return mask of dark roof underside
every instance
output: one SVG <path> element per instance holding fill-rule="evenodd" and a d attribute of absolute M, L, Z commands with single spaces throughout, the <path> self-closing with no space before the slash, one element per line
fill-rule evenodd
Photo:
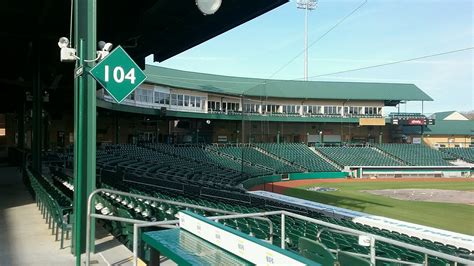
<path fill-rule="evenodd" d="M 179 1 L 175 0 L 142 0 L 138 1 L 118 0 L 97 0 L 97 39 L 113 43 L 114 46 L 121 45 L 141 67 L 144 67 L 144 57 L 153 53 L 156 60 L 162 61 L 199 44 L 288 2 L 288 0 L 225 0 L 216 14 L 204 16 L 197 8 L 194 0 Z M 73 85 L 72 76 L 74 64 L 60 63 L 57 43 L 60 36 L 69 36 L 70 7 L 71 1 L 39 0 L 1 0 L 0 5 L 0 48 L 3 61 L 7 62 L 0 75 L 0 112 L 10 112 L 18 107 L 18 102 L 23 100 L 26 91 L 31 90 L 35 62 L 38 62 L 38 53 L 33 51 L 38 47 L 41 70 L 41 86 L 49 92 L 52 106 L 60 110 L 72 106 L 73 95 L 72 90 Z"/>

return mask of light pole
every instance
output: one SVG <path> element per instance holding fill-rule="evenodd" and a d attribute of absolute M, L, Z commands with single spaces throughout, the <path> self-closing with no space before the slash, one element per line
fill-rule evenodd
<path fill-rule="evenodd" d="M 296 4 L 298 9 L 304 9 L 305 11 L 305 21 L 304 42 L 304 80 L 308 81 L 308 28 L 308 10 L 313 10 L 316 8 L 317 2 L 316 0 L 297 0 Z"/>

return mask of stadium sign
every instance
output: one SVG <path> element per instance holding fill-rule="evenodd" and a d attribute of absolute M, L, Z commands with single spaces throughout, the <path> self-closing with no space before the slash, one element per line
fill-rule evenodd
<path fill-rule="evenodd" d="M 426 125 L 426 120 L 424 119 L 408 119 L 408 123 L 406 124 L 410 125 L 414 125 L 412 126 L 419 125 Z"/>
<path fill-rule="evenodd" d="M 420 118 L 410 118 L 406 119 L 398 118 L 393 118 L 392 120 L 392 124 L 395 125 L 414 126 L 418 126 L 433 125 L 435 124 L 435 120 L 434 119 Z"/>
<path fill-rule="evenodd" d="M 141 84 L 145 81 L 146 75 L 130 57 L 122 47 L 120 45 L 106 57 L 91 69 L 90 73 L 111 96 L 119 103 L 120 103 L 129 95 Z"/>

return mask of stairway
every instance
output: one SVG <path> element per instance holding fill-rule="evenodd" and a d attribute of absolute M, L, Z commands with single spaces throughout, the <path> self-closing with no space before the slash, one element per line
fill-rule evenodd
<path fill-rule="evenodd" d="M 402 165 L 403 166 L 409 166 L 412 165 L 408 163 L 393 155 L 382 150 L 375 146 L 370 146 L 373 150 L 396 161 Z"/>
<path fill-rule="evenodd" d="M 327 157 L 320 152 L 318 151 L 313 147 L 309 147 L 310 150 L 314 152 L 314 153 L 325 161 L 333 166 L 340 171 L 343 171 L 344 167 L 344 166 L 338 164 Z"/>
<path fill-rule="evenodd" d="M 259 152 L 268 156 L 285 164 L 290 166 L 299 168 L 300 171 L 305 172 L 309 172 L 309 169 L 306 168 L 301 165 L 297 164 L 298 163 L 293 163 L 289 161 L 284 158 L 278 156 L 263 149 L 254 145 L 251 146 L 251 147 Z"/>
<path fill-rule="evenodd" d="M 264 170 L 273 173 L 274 169 L 270 168 L 266 166 L 249 162 L 250 161 L 242 160 L 242 158 L 235 157 L 231 155 L 224 153 L 218 151 L 214 149 L 209 146 L 206 146 L 204 149 L 209 152 L 212 152 L 222 157 L 225 157 L 231 160 L 235 160 L 241 163 L 243 161 L 244 165 L 250 165 Z"/>

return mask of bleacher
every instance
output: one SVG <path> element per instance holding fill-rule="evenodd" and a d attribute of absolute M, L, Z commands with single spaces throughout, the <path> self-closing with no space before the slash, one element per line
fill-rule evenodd
<path fill-rule="evenodd" d="M 472 147 L 468 147 L 470 148 L 441 148 L 439 149 L 440 151 L 445 153 L 452 157 L 460 159 L 470 163 L 474 163 L 474 148 Z"/>
<path fill-rule="evenodd" d="M 132 174 L 174 182 L 186 183 L 204 186 L 232 187 L 238 184 L 249 177 L 233 169 L 226 168 L 199 157 L 194 158 L 181 156 L 177 153 L 168 153 L 158 150 L 154 150 L 134 145 L 111 145 L 105 147 L 105 149 L 97 153 L 97 167 L 105 169 L 118 169 L 129 174 Z"/>
<path fill-rule="evenodd" d="M 409 165 L 418 166 L 452 166 L 447 160 L 452 160 L 454 156 L 447 155 L 437 150 L 432 149 L 424 145 L 420 144 L 376 144 L 375 147 L 383 151 L 392 155 L 405 162 Z"/>
<path fill-rule="evenodd" d="M 259 151 L 252 147 L 230 146 L 224 146 L 214 148 L 219 152 L 227 154 L 236 158 L 240 158 L 247 162 L 251 162 L 252 164 L 261 165 L 270 169 L 275 173 L 283 173 L 302 172 L 298 167 L 287 164 L 281 160 L 271 157 Z"/>
<path fill-rule="evenodd" d="M 100 176 L 102 187 L 132 193 L 239 213 L 251 213 L 284 209 L 326 222 L 362 231 L 456 256 L 472 256 L 471 251 L 386 230 L 355 223 L 348 219 L 332 217 L 329 215 L 278 201 L 241 193 L 233 193 L 230 185 L 238 184 L 243 175 L 237 171 L 239 166 L 226 165 L 226 161 L 232 161 L 232 157 L 244 155 L 244 162 L 259 169 L 272 169 L 276 171 L 301 170 L 290 165 L 294 163 L 309 168 L 310 164 L 303 160 L 305 156 L 317 155 L 308 149 L 311 154 L 303 152 L 293 156 L 291 150 L 299 149 L 301 145 L 274 144 L 256 144 L 257 148 L 233 146 L 181 146 L 158 144 L 149 146 L 121 145 L 110 145 L 97 151 L 97 171 Z M 97 198 L 95 207 L 97 211 L 105 215 L 118 215 L 122 217 L 151 221 L 175 220 L 178 212 L 182 210 L 189 210 L 204 216 L 211 216 L 217 213 L 163 203 L 104 193 Z M 306 238 L 315 240 L 329 249 L 368 255 L 368 248 L 358 245 L 357 237 L 328 230 L 320 230 L 326 227 L 293 218 L 286 217 L 286 236 L 284 240 L 288 249 L 304 254 L 304 245 L 299 244 Z M 273 216 L 272 221 L 274 233 L 270 236 L 268 224 L 254 218 L 226 219 L 222 223 L 243 233 L 268 241 L 273 237 L 273 244 L 279 246 L 281 241 L 281 219 Z M 424 262 L 424 254 L 382 242 L 377 242 L 376 256 L 419 263 Z M 386 158 L 393 159 L 369 147 L 342 147 L 337 148 L 318 148 L 319 151 L 336 149 L 350 155 L 352 159 L 338 159 L 341 164 L 346 160 L 352 160 L 356 155 L 366 160 L 387 165 Z M 106 222 L 105 227 L 124 243 L 130 246 L 132 241 L 133 226 L 116 222 Z M 47 184 L 57 187 L 54 191 L 60 191 L 62 195 L 67 195 L 66 189 L 71 190 L 71 180 L 66 174 L 51 170 L 52 178 Z M 155 183 L 126 182 L 122 179 L 126 176 L 154 179 Z M 443 265 L 449 262 L 439 258 L 429 257 L 430 265 Z M 263 154 L 257 149 L 262 149 L 289 162 Z M 413 145 L 403 145 L 402 150 L 410 149 Z M 327 155 L 336 161 L 337 154 Z M 381 149 L 392 146 L 379 145 Z M 315 169 L 323 169 L 318 165 L 314 165 Z M 243 178 L 248 178 L 253 175 L 247 174 Z"/>
<path fill-rule="evenodd" d="M 378 151 L 371 147 L 363 147 L 350 146 L 346 147 L 317 147 L 316 150 L 320 152 L 338 164 L 344 166 L 398 166 L 405 165 L 398 161 Z"/>
<path fill-rule="evenodd" d="M 219 166 L 237 171 L 239 172 L 243 170 L 243 172 L 251 176 L 258 176 L 263 175 L 271 173 L 266 169 L 244 162 L 244 167 L 242 167 L 242 161 L 240 157 L 233 158 L 233 157 L 219 155 L 218 153 L 212 151 L 212 150 L 209 146 L 201 145 L 198 146 L 194 145 L 180 145 L 158 144 L 149 144 L 144 146 L 146 147 L 170 154 L 171 154 L 185 158 L 202 161 L 202 162 L 207 163 L 211 162 Z"/>
<path fill-rule="evenodd" d="M 36 201 L 36 203 L 50 229 L 52 234 L 55 234 L 55 239 L 56 241 L 60 240 L 60 248 L 64 248 L 64 242 L 72 228 L 71 226 L 72 202 L 72 197 L 68 196 L 68 194 L 72 194 L 70 188 L 69 189 L 63 186 L 59 183 L 54 182 L 50 179 L 46 179 L 44 176 L 32 173 L 32 169 L 26 169 L 25 174 L 27 178 L 25 179 Z"/>
<path fill-rule="evenodd" d="M 294 212 L 307 212 L 303 215 L 334 224 L 374 234 L 448 254 L 459 256 L 468 256 L 472 253 L 468 250 L 405 235 L 356 223 L 346 219 L 334 218 L 312 211 L 299 209 L 289 205 L 275 205 L 268 199 L 259 204 L 223 198 L 211 198 L 204 195 L 189 194 L 182 192 L 170 191 L 154 188 L 148 185 L 144 185 L 118 182 L 110 176 L 103 179 L 103 187 L 148 196 L 229 211 L 239 213 L 251 213 L 276 210 L 277 209 L 288 209 Z M 131 218 L 153 221 L 174 220 L 178 211 L 187 209 L 204 216 L 218 215 L 215 213 L 176 206 L 169 204 L 123 197 L 112 194 L 104 194 L 99 202 L 102 205 L 95 208 L 104 213 L 99 207 L 103 208 L 107 207 L 106 214 L 115 213 Z M 330 249 L 363 254 L 369 254 L 368 248 L 358 245 L 358 237 L 327 230 L 320 231 L 325 227 L 293 218 L 286 217 L 286 247 L 295 252 L 301 252 L 299 244 L 300 239 L 304 237 L 316 240 Z M 252 218 L 242 218 L 240 219 L 227 219 L 222 221 L 223 224 L 246 234 L 268 241 L 270 237 L 268 223 Z M 379 242 L 376 247 L 376 255 L 382 257 L 405 260 L 415 263 L 422 263 L 424 259 L 423 254 L 390 244 Z M 130 245 L 132 228 L 127 225 L 112 224 L 108 226 L 113 231 L 121 233 L 120 238 Z M 281 241 L 280 234 L 281 221 L 279 217 L 270 218 L 274 227 L 273 244 L 279 246 Z M 442 259 L 430 257 L 430 262 L 434 265 L 443 265 L 448 262 Z"/>
<path fill-rule="evenodd" d="M 307 169 L 312 172 L 329 172 L 338 171 L 338 169 L 310 150 L 308 146 L 304 144 L 298 143 L 286 143 L 282 144 L 270 143 L 259 143 L 255 145 L 279 157 L 284 158 L 294 164 L 299 165 Z"/>

